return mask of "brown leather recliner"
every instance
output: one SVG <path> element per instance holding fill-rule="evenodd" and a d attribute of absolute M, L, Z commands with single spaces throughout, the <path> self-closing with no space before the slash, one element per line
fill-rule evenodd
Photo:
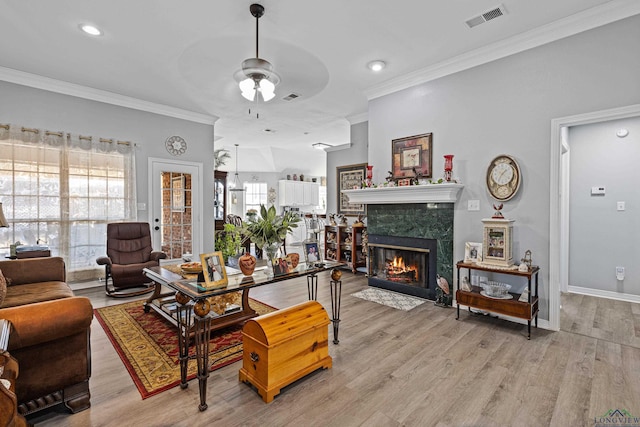
<path fill-rule="evenodd" d="M 149 279 L 143 274 L 142 269 L 160 265 L 158 260 L 166 258 L 166 254 L 159 251 L 153 251 L 149 224 L 144 222 L 107 223 L 107 257 L 101 257 L 96 260 L 99 265 L 105 265 L 106 272 L 105 281 L 105 287 L 107 295 L 117 297 L 123 297 L 142 294 L 153 291 L 153 286 L 149 283 Z"/>

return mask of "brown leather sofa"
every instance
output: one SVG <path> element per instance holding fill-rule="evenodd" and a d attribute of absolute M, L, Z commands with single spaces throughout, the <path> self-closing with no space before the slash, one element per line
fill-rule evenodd
<path fill-rule="evenodd" d="M 88 298 L 75 296 L 66 282 L 66 272 L 64 260 L 58 257 L 0 261 L 0 270 L 7 281 L 6 295 L 0 303 L 0 318 L 10 321 L 12 325 L 8 348 L 11 355 L 19 363 L 19 374 L 16 380 L 15 389 L 20 413 L 26 415 L 54 405 L 63 404 L 74 413 L 90 407 L 89 381 L 91 370 L 90 337 L 90 327 L 93 317 L 93 308 Z"/>

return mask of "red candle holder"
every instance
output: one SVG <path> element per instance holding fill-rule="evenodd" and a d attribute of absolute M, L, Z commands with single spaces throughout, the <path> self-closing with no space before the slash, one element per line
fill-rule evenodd
<path fill-rule="evenodd" d="M 373 170 L 373 165 L 367 165 L 367 169 L 366 176 L 367 179 L 371 180 L 373 175 L 372 168 Z"/>
<path fill-rule="evenodd" d="M 451 181 L 452 179 L 453 159 L 454 155 L 448 154 L 449 155 L 444 155 L 445 163 L 444 168 L 445 176 L 445 180 L 447 181 Z"/>

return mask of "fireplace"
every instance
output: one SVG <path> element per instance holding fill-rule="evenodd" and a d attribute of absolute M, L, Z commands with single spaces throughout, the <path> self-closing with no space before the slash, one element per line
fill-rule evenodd
<path fill-rule="evenodd" d="M 410 237 L 378 235 L 369 235 L 368 240 L 369 254 L 368 285 L 429 299 L 435 299 L 436 295 L 437 247 L 437 241 L 433 239 Z"/>

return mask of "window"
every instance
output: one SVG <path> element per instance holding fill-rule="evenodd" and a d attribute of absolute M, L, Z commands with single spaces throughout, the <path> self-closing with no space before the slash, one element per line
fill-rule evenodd
<path fill-rule="evenodd" d="M 253 209 L 259 214 L 260 210 L 260 205 L 267 205 L 267 183 L 261 182 L 254 182 L 250 183 L 244 183 L 245 195 L 246 211 Z"/>
<path fill-rule="evenodd" d="M 0 200 L 3 204 L 4 212 L 11 226 L 0 230 L 0 252 L 9 252 L 9 246 L 18 241 L 25 245 L 47 245 L 51 251 L 52 256 L 63 256 L 68 272 L 97 268 L 95 259 L 106 254 L 106 224 L 110 222 L 136 220 L 134 151 L 128 143 L 104 140 L 94 143 L 90 137 L 75 137 L 69 134 L 47 132 L 11 126 L 11 130 L 0 127 Z"/>

